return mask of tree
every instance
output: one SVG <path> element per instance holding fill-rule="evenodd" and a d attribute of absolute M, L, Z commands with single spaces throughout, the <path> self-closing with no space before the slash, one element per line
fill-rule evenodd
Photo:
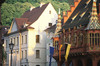
<path fill-rule="evenodd" d="M 13 4 L 9 4 L 5 3 L 2 5 L 1 12 L 1 17 L 2 15 L 1 21 L 2 19 L 2 24 L 6 26 L 10 26 L 11 23 L 14 18 L 18 18 L 27 10 L 33 5 L 27 2 L 25 3 L 16 2 L 18 3 Z"/>
<path fill-rule="evenodd" d="M 66 0 L 62 1 L 64 0 L 6 0 L 6 3 L 3 4 L 1 10 L 1 14 L 2 18 L 1 21 L 2 19 L 2 24 L 6 26 L 10 26 L 11 23 L 14 18 L 20 18 L 20 15 L 21 17 L 23 13 L 28 10 L 31 6 L 38 7 L 40 3 L 41 2 L 42 2 L 46 3 L 51 2 L 57 12 L 58 12 L 58 9 L 61 8 L 61 12 L 64 11 L 66 11 L 70 9 L 69 4 L 63 1 L 68 1 Z"/>

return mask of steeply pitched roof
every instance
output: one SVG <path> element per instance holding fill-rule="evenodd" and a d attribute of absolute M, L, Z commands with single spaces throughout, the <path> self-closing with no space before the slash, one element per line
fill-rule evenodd
<path fill-rule="evenodd" d="M 49 33 L 51 32 L 55 33 L 56 28 L 56 24 L 46 29 L 45 31 Z"/>
<path fill-rule="evenodd" d="M 69 19 L 66 21 L 65 25 L 63 26 L 64 29 L 73 28 L 74 26 L 80 26 L 81 24 L 82 26 L 87 26 L 89 22 L 91 15 L 90 15 L 92 11 L 92 4 L 93 4 L 93 0 L 90 0 L 90 2 L 88 2 L 88 4 L 86 4 L 86 3 L 88 0 L 81 0 L 78 6 L 76 7 L 76 9 L 73 11 L 72 15 L 69 17 Z M 75 15 L 78 14 L 75 19 L 72 19 Z M 84 14 L 83 13 L 84 13 Z M 83 14 L 83 15 L 82 15 Z"/>
<path fill-rule="evenodd" d="M 93 0 L 93 3 L 91 15 L 88 26 L 87 26 L 86 30 L 93 29 L 100 29 L 100 25 L 98 16 L 97 12 L 96 1 L 97 0 Z"/>
<path fill-rule="evenodd" d="M 25 23 L 30 25 L 31 24 L 35 22 L 40 16 L 43 12 L 49 3 L 42 5 L 42 7 L 38 7 L 31 10 L 32 11 L 29 10 L 24 13 L 21 17 L 22 18 L 15 18 L 15 19 L 18 29 L 22 29 Z M 31 28 L 30 26 L 29 28 Z"/>
<path fill-rule="evenodd" d="M 27 24 L 31 24 L 31 23 L 30 21 L 29 23 L 27 18 L 15 18 L 15 19 L 18 29 L 22 29 L 25 23 Z"/>
<path fill-rule="evenodd" d="M 30 11 L 31 10 L 26 11 L 21 17 L 22 18 L 28 18 L 28 21 L 31 22 L 35 22 L 40 16 L 48 5 L 50 3 L 46 3 L 48 4 L 42 5 L 42 7 L 38 6 L 40 7 L 35 8 Z"/>

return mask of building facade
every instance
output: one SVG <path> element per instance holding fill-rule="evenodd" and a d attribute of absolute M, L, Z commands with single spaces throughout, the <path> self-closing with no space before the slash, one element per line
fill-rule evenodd
<path fill-rule="evenodd" d="M 58 35 L 59 35 L 58 43 L 56 45 L 54 42 L 54 47 L 56 47 L 53 57 L 56 59 L 58 66 L 100 66 L 100 0 L 74 0 L 75 2 L 74 1 L 74 6 L 71 6 L 71 10 L 67 11 L 67 15 L 66 12 L 63 12 L 63 17 L 61 22 L 62 24 L 62 29 L 60 30 Z M 67 43 L 71 44 L 71 47 L 67 61 L 65 61 L 65 44 Z M 61 61 L 59 61 L 59 50 L 58 52 L 60 45 L 64 45 L 63 46 L 61 50 Z M 53 41 L 55 42 L 56 38 L 54 37 Z"/>
<path fill-rule="evenodd" d="M 46 66 L 49 66 L 50 60 L 50 47 L 53 47 L 53 41 L 52 37 L 56 36 L 55 35 L 55 32 L 56 24 L 50 27 L 45 30 L 47 36 L 46 43 L 47 41 L 46 47 L 47 45 L 46 50 L 46 54 L 47 60 L 46 58 L 47 63 L 46 61 Z M 57 66 L 57 63 L 55 59 L 53 58 L 52 57 L 51 66 Z"/>
<path fill-rule="evenodd" d="M 56 12 L 52 5 L 50 4 L 52 3 L 43 4 L 42 2 L 39 7 L 36 8 L 32 7 L 21 16 L 21 18 L 16 18 L 13 20 L 8 33 L 5 37 L 5 41 L 4 43 L 6 54 L 7 52 L 6 66 L 9 66 L 10 64 L 10 58 L 9 43 L 11 43 L 11 40 L 14 44 L 13 55 L 13 66 L 46 66 L 46 43 L 47 45 L 46 38 L 47 38 L 46 33 L 44 30 L 55 24 L 58 17 Z"/>

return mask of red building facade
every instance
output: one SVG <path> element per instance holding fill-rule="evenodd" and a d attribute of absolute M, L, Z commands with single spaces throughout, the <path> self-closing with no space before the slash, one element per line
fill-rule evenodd
<path fill-rule="evenodd" d="M 56 48 L 53 56 L 56 60 L 58 64 L 58 66 L 65 66 L 63 65 L 68 66 L 100 66 L 100 1 L 98 0 L 75 0 L 74 5 L 75 6 L 71 6 L 71 10 L 67 11 L 67 15 L 66 12 L 63 12 L 63 18 L 61 22 L 62 22 L 62 28 L 59 32 L 59 37 L 58 44 L 54 45 L 55 49 Z M 65 60 L 65 43 L 67 43 L 71 44 L 71 47 L 67 62 Z M 62 44 L 63 46 L 61 50 L 61 61 L 59 61 L 59 45 Z M 55 41 L 55 37 L 53 40 Z M 55 47 L 57 46 L 58 48 Z"/>

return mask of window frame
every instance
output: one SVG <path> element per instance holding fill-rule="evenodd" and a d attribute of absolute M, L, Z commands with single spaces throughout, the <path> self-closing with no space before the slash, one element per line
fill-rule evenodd
<path fill-rule="evenodd" d="M 40 50 L 36 50 L 36 57 L 37 59 L 40 58 Z"/>
<path fill-rule="evenodd" d="M 25 59 L 27 59 L 27 50 L 25 50 Z"/>
<path fill-rule="evenodd" d="M 22 46 L 23 44 L 24 39 L 23 41 L 23 35 L 22 38 Z"/>
<path fill-rule="evenodd" d="M 19 37 L 17 37 L 17 47 L 19 43 Z"/>
<path fill-rule="evenodd" d="M 40 35 L 36 35 L 36 43 L 40 43 Z"/>
<path fill-rule="evenodd" d="M 22 52 L 22 60 L 23 58 L 23 50 Z"/>
<path fill-rule="evenodd" d="M 52 25 L 52 23 L 49 23 L 50 28 Z"/>
<path fill-rule="evenodd" d="M 27 35 L 25 35 L 25 42 L 27 45 Z"/>

